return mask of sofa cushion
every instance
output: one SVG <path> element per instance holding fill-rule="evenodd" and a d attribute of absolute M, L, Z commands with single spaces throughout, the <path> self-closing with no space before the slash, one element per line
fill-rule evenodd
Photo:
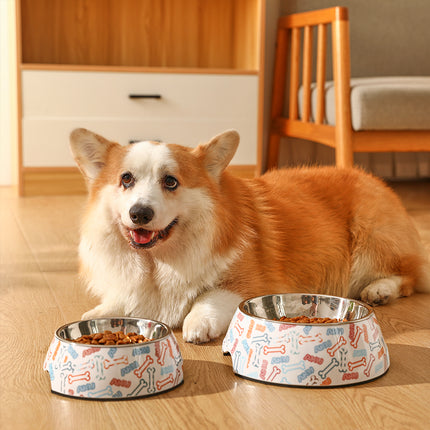
<path fill-rule="evenodd" d="M 430 77 L 417 76 L 415 77 L 385 77 L 351 78 L 351 113 L 352 127 L 355 131 L 364 130 L 430 130 Z M 330 125 L 335 125 L 335 94 L 333 81 L 327 81 L 325 87 L 326 96 L 325 105 L 325 122 Z M 312 117 L 315 119 L 317 94 L 315 82 L 312 86 L 312 96 L 311 100 L 312 108 Z M 299 112 L 301 112 L 303 88 L 299 89 Z"/>

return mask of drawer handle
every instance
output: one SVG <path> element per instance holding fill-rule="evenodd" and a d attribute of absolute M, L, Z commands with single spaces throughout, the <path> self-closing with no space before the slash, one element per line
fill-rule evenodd
<path fill-rule="evenodd" d="M 161 95 L 159 94 L 129 94 L 129 98 L 132 99 L 161 99 Z"/>

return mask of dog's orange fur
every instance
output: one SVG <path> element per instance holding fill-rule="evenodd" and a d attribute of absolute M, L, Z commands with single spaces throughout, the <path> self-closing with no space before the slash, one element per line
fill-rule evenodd
<path fill-rule="evenodd" d="M 400 296 L 408 296 L 415 290 L 430 291 L 430 272 L 428 259 L 417 232 L 399 199 L 383 182 L 358 169 L 341 169 L 333 167 L 305 168 L 273 171 L 254 179 L 241 179 L 224 171 L 236 150 L 239 138 L 236 132 L 227 132 L 194 149 L 170 144 L 156 147 L 161 165 L 173 157 L 168 173 L 158 172 L 157 175 L 173 175 L 180 184 L 175 192 L 163 191 L 156 210 L 189 203 L 191 196 L 198 196 L 192 213 L 179 210 L 171 216 L 179 218 L 167 239 L 148 250 L 131 250 L 126 239 L 119 234 L 119 199 L 126 193 L 134 193 L 121 187 L 121 176 L 129 167 L 145 165 L 147 152 L 133 152 L 133 146 L 124 147 L 81 129 L 72 134 L 72 146 L 76 160 L 88 181 L 90 194 L 88 210 L 84 221 L 81 269 L 83 275 L 102 298 L 105 292 L 104 263 L 97 259 L 101 255 L 121 265 L 115 268 L 116 284 L 107 287 L 122 299 L 108 302 L 84 315 L 92 317 L 119 310 L 125 313 L 124 302 L 133 311 L 170 318 L 171 313 L 162 313 L 171 307 L 179 316 L 171 320 L 172 324 L 184 323 L 184 338 L 189 341 L 200 342 L 219 336 L 226 327 L 239 300 L 269 294 L 294 292 L 327 294 L 346 297 L 360 298 L 372 304 L 383 304 Z M 133 281 L 133 294 L 123 291 L 119 285 L 129 284 L 129 272 L 142 270 L 142 278 Z M 171 285 L 178 286 L 173 295 L 160 297 Z M 101 252 L 108 234 L 111 246 L 108 253 Z M 101 214 L 104 232 L 98 235 L 98 218 Z M 146 145 L 138 147 L 152 152 L 151 142 Z M 138 153 L 135 166 L 128 159 Z M 150 186 L 160 190 L 159 179 Z M 187 256 L 178 263 L 177 254 Z M 129 271 L 123 271 L 121 264 L 127 265 Z M 127 293 L 134 297 L 129 304 Z M 166 301 L 160 311 L 161 300 Z"/>
<path fill-rule="evenodd" d="M 224 285 L 246 297 L 286 291 L 309 292 L 348 296 L 349 275 L 355 255 L 361 252 L 369 255 L 369 264 L 367 268 L 371 280 L 395 274 L 404 277 L 400 292 L 403 297 L 412 294 L 414 285 L 422 278 L 422 268 L 425 259 L 417 247 L 418 235 L 398 197 L 384 183 L 369 175 L 354 169 L 343 170 L 328 167 L 274 171 L 254 180 L 240 179 L 224 172 L 219 186 L 212 189 L 212 198 L 217 202 L 218 240 L 214 252 L 222 254 L 232 246 L 240 246 L 241 232 L 253 241 L 252 245 L 246 248 L 240 260 L 225 277 Z M 204 178 L 204 169 L 198 172 L 188 167 L 188 171 L 199 178 L 199 186 L 211 188 Z"/>
<path fill-rule="evenodd" d="M 182 185 L 190 188 L 202 187 L 207 189 L 216 203 L 217 239 L 212 252 L 222 255 L 233 247 L 241 247 L 241 240 L 248 242 L 238 263 L 234 265 L 224 279 L 223 286 L 246 297 L 258 296 L 269 293 L 308 292 L 347 296 L 350 279 L 349 275 L 355 254 L 362 252 L 370 256 L 367 268 L 371 280 L 395 274 L 404 277 L 400 295 L 409 296 L 422 275 L 423 256 L 418 252 L 416 245 L 419 240 L 406 212 L 398 197 L 381 181 L 357 169 L 341 169 L 330 167 L 293 169 L 272 171 L 256 179 L 241 179 L 223 171 L 219 185 L 213 182 L 207 172 L 203 156 L 199 151 L 173 144 L 169 145 L 180 167 L 177 177 Z M 97 194 L 107 183 L 116 184 L 127 147 L 112 143 L 107 152 L 106 166 L 91 187 L 90 199 L 95 198 Z M 385 213 L 383 220 L 380 213 Z"/>

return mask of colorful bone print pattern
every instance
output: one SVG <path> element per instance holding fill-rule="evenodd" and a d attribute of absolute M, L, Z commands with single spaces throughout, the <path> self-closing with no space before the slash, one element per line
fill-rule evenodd
<path fill-rule="evenodd" d="M 180 384 L 183 380 L 182 357 L 175 336 L 171 334 L 162 340 L 131 347 L 90 347 L 85 345 L 63 342 L 54 337 L 48 350 L 43 369 L 49 372 L 52 391 L 69 396 L 96 399 L 120 399 L 138 397 L 159 393 L 170 389 Z"/>
<path fill-rule="evenodd" d="M 376 318 L 372 316 L 363 321 L 335 326 L 313 325 L 295 325 L 254 319 L 237 309 L 223 343 L 223 351 L 231 355 L 234 372 L 245 377 L 275 384 L 309 386 L 338 386 L 368 381 L 384 374 L 389 368 L 389 354 Z"/>

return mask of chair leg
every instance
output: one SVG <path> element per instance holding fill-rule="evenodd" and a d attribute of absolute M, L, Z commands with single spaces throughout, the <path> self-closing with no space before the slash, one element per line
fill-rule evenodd
<path fill-rule="evenodd" d="M 347 129 L 344 133 L 340 132 L 336 128 L 336 143 L 335 156 L 336 166 L 342 168 L 352 168 L 354 163 L 353 158 L 353 153 L 351 141 L 352 141 L 352 136 Z"/>
<path fill-rule="evenodd" d="M 280 140 L 281 136 L 273 131 L 271 131 L 269 138 L 268 150 L 267 155 L 267 161 L 266 166 L 267 170 L 279 168 L 278 167 L 279 152 Z"/>
<path fill-rule="evenodd" d="M 274 120 L 282 116 L 284 104 L 285 87 L 287 60 L 287 30 L 283 28 L 279 28 L 277 34 L 277 39 L 275 57 L 274 74 L 272 94 L 271 117 L 272 123 L 270 127 L 270 133 L 267 152 L 267 156 L 266 169 L 278 168 L 279 149 L 280 141 L 280 135 L 274 128 Z"/>
<path fill-rule="evenodd" d="M 350 69 L 349 46 L 349 24 L 347 20 L 336 20 L 333 24 L 332 32 L 333 54 L 333 71 L 335 87 L 336 127 L 335 128 L 336 166 L 348 168 L 353 166 L 353 155 L 352 132 L 351 119 L 350 96 Z"/>

